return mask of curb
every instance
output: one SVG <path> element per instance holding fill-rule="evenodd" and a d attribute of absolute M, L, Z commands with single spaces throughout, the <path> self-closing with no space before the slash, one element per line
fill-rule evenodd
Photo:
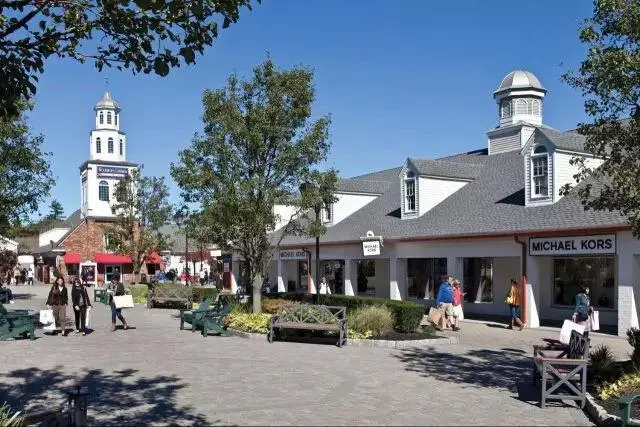
<path fill-rule="evenodd" d="M 347 339 L 347 345 L 358 347 L 375 347 L 394 348 L 427 347 L 435 345 L 444 345 L 459 344 L 459 339 L 457 336 L 434 339 L 412 340 L 404 340 L 400 341 L 386 340 L 352 339 Z M 266 341 L 266 334 L 254 333 L 249 333 L 229 328 L 226 330 L 235 336 L 247 339 L 261 339 Z"/>
<path fill-rule="evenodd" d="M 599 426 L 622 426 L 621 418 L 618 416 L 610 414 L 601 406 L 597 403 L 595 399 L 588 391 L 585 395 L 586 400 L 585 405 L 585 411 L 591 416 L 595 423 Z"/>
<path fill-rule="evenodd" d="M 459 338 L 456 336 L 452 337 L 448 337 L 433 339 L 411 340 L 402 340 L 398 341 L 390 340 L 351 339 L 347 339 L 347 345 L 350 345 L 358 347 L 380 347 L 401 349 L 415 347 L 428 347 L 436 345 L 452 345 L 459 344 Z"/>

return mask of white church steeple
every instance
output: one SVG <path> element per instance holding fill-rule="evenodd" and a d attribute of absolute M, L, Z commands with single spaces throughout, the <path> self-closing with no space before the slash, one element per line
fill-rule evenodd
<path fill-rule="evenodd" d="M 108 90 L 106 90 L 101 100 L 94 106 L 95 116 L 95 128 L 91 131 L 90 144 L 90 160 L 97 160 L 117 161 L 126 162 L 126 135 L 120 129 L 121 122 L 120 117 L 121 110 L 117 103 L 112 99 Z"/>

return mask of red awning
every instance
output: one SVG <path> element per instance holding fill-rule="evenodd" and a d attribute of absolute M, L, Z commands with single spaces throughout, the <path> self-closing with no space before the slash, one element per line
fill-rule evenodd
<path fill-rule="evenodd" d="M 129 256 L 119 255 L 107 253 L 95 253 L 95 259 L 96 263 L 101 264 L 132 264 L 132 260 Z"/>
<path fill-rule="evenodd" d="M 162 257 L 156 252 L 153 252 L 146 258 L 145 263 L 156 264 L 161 264 L 163 261 Z"/>
<path fill-rule="evenodd" d="M 81 260 L 81 256 L 79 253 L 71 252 L 66 252 L 64 256 L 64 263 L 68 265 L 71 264 L 79 264 Z"/>

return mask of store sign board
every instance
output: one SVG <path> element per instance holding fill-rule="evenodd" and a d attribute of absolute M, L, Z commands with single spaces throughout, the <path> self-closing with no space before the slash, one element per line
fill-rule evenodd
<path fill-rule="evenodd" d="M 108 178 L 123 179 L 129 176 L 129 169 L 127 168 L 106 166 L 97 166 L 97 178 Z"/>
<path fill-rule="evenodd" d="M 557 255 L 587 255 L 606 254 L 610 255 L 616 253 L 616 234 L 602 235 L 580 236 L 558 237 L 530 238 L 529 243 L 529 254 L 532 256 Z"/>
<path fill-rule="evenodd" d="M 376 240 L 374 241 L 365 241 L 362 243 L 363 249 L 363 255 L 366 256 L 373 256 L 380 255 L 380 242 Z"/>
<path fill-rule="evenodd" d="M 280 260 L 303 260 L 307 259 L 307 254 L 304 250 L 300 249 L 295 249 L 293 250 L 281 250 L 279 256 Z"/>

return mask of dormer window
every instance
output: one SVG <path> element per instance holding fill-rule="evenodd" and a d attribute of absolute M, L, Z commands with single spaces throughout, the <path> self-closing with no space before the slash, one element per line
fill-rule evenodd
<path fill-rule="evenodd" d="M 501 118 L 506 118 L 511 117 L 512 113 L 511 104 L 511 100 L 504 100 L 501 105 Z"/>
<path fill-rule="evenodd" d="M 325 223 L 331 223 L 333 218 L 332 215 L 333 204 L 329 204 L 323 206 L 322 215 L 322 222 Z"/>
<path fill-rule="evenodd" d="M 415 175 L 412 171 L 408 171 L 406 175 L 405 182 L 405 212 L 416 212 L 416 188 Z"/>
<path fill-rule="evenodd" d="M 533 153 L 531 156 L 531 173 L 532 181 L 531 183 L 532 197 L 541 198 L 549 197 L 549 190 L 548 186 L 549 178 L 549 172 L 548 168 L 549 158 L 547 148 L 540 145 L 535 148 Z"/>

